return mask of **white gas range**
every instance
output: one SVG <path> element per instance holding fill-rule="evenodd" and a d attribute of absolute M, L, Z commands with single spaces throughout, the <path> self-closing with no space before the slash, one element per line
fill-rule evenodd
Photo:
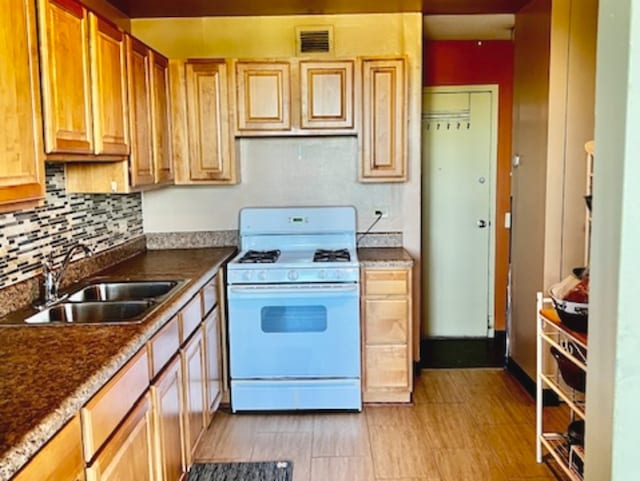
<path fill-rule="evenodd" d="M 240 211 L 240 227 L 241 251 L 227 266 L 227 290 L 229 306 L 229 344 L 232 410 L 265 410 L 334 409 L 361 410 L 359 291 L 359 267 L 356 251 L 356 214 L 354 207 L 287 207 L 283 208 L 247 208 Z"/>

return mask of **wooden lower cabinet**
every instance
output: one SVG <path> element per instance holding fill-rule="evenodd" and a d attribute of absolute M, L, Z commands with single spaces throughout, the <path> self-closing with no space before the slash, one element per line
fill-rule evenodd
<path fill-rule="evenodd" d="M 12 481 L 85 481 L 84 464 L 82 456 L 81 434 L 79 417 L 75 416 L 61 431 L 56 434 L 28 464 L 14 477 Z"/>
<path fill-rule="evenodd" d="M 120 481 L 124 480 L 151 481 L 155 479 L 154 474 L 153 452 L 152 411 L 150 399 L 148 392 L 131 411 L 122 424 L 100 452 L 92 464 L 86 468 L 86 481 Z"/>
<path fill-rule="evenodd" d="M 185 345 L 181 351 L 183 373 L 184 395 L 185 456 L 187 467 L 192 463 L 193 454 L 202 435 L 206 429 L 206 407 L 205 378 L 204 339 L 202 330 L 197 330 L 193 336 Z"/>
<path fill-rule="evenodd" d="M 209 313 L 203 322 L 202 326 L 205 344 L 205 353 L 206 375 L 205 379 L 206 395 L 206 408 L 207 424 L 209 423 L 218 407 L 222 396 L 222 370 L 220 324 L 219 308 L 217 307 Z"/>
<path fill-rule="evenodd" d="M 154 422 L 156 462 L 156 479 L 164 481 L 178 481 L 182 479 L 186 470 L 186 465 L 183 450 L 184 427 L 183 422 L 183 404 L 182 397 L 183 387 L 181 363 L 180 357 L 176 356 L 150 388 L 154 409 Z"/>
<path fill-rule="evenodd" d="M 412 356 L 411 277 L 411 269 L 380 269 L 364 268 L 362 276 L 363 281 L 362 294 L 363 391 L 363 402 L 410 402 L 413 387 L 412 364 Z"/>

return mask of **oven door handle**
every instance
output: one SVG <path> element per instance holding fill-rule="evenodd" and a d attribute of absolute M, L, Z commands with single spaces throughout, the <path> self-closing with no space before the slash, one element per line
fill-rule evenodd
<path fill-rule="evenodd" d="M 311 295 L 320 296 L 343 295 L 348 294 L 358 294 L 359 290 L 359 285 L 355 283 L 346 285 L 344 284 L 326 284 L 321 286 L 315 285 L 303 285 L 294 287 L 276 286 L 271 285 L 267 286 L 262 285 L 256 286 L 229 286 L 229 296 L 234 295 L 250 297 L 260 296 L 285 295 L 294 295 L 307 296 Z"/>

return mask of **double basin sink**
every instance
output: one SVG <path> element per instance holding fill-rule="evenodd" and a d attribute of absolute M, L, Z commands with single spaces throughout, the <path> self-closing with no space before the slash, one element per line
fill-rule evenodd
<path fill-rule="evenodd" d="M 60 302 L 48 307 L 25 319 L 24 323 L 31 325 L 54 324 L 93 324 L 136 323 L 141 322 L 173 292 L 183 282 L 178 280 L 109 281 L 101 281 L 90 283 L 72 292 Z"/>

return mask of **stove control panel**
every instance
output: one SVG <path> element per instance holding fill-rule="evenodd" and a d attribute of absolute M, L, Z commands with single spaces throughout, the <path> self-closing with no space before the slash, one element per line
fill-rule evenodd
<path fill-rule="evenodd" d="M 359 282 L 359 271 L 358 267 L 331 268 L 331 269 L 312 267 L 314 268 L 271 268 L 263 269 L 252 267 L 241 267 L 238 264 L 228 268 L 227 277 L 228 284 L 263 284 L 280 283 L 291 284 L 295 283 L 342 282 Z"/>

